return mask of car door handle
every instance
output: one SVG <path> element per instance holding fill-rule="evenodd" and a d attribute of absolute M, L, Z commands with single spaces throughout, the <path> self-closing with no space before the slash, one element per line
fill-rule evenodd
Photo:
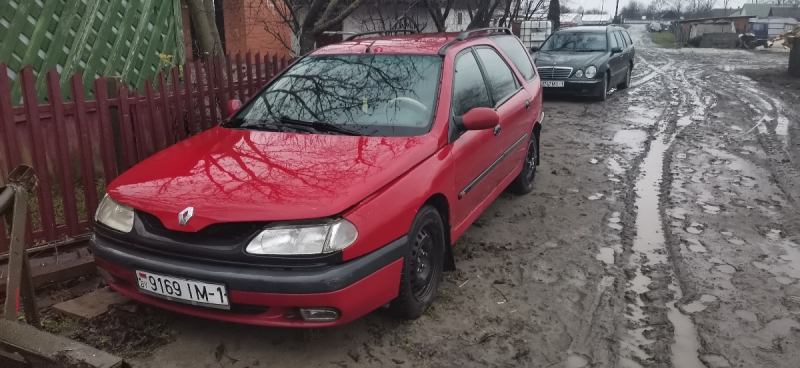
<path fill-rule="evenodd" d="M 530 108 L 530 101 L 528 100 L 525 101 L 525 106 L 526 110 L 529 110 Z"/>
<path fill-rule="evenodd" d="M 501 132 L 501 127 L 500 125 L 496 125 L 494 128 L 493 132 L 495 136 L 498 136 Z"/>

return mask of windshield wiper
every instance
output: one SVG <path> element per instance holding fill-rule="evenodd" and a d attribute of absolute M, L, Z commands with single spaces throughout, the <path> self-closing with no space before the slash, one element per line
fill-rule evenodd
<path fill-rule="evenodd" d="M 282 116 L 277 120 L 280 122 L 289 125 L 304 127 L 313 133 L 318 133 L 319 130 L 353 136 L 361 136 L 361 133 L 339 126 L 339 125 L 321 121 L 308 121 L 293 119 L 287 116 Z"/>

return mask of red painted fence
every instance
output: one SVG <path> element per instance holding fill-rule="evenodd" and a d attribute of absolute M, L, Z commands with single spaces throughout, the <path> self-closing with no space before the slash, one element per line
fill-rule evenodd
<path fill-rule="evenodd" d="M 142 91 L 131 91 L 125 86 L 117 86 L 103 77 L 96 79 L 93 86 L 95 100 L 85 101 L 81 74 L 74 75 L 69 80 L 73 102 L 63 102 L 58 75 L 54 69 L 46 75 L 48 104 L 37 104 L 34 73 L 30 65 L 19 73 L 23 95 L 22 105 L 15 107 L 12 101 L 6 64 L 0 64 L 0 184 L 13 168 L 23 163 L 33 166 L 39 178 L 39 184 L 31 204 L 28 237 L 33 245 L 72 239 L 89 231 L 99 201 L 107 184 L 128 168 L 155 153 L 181 140 L 216 125 L 225 115 L 225 103 L 231 99 L 246 100 L 289 64 L 289 59 L 248 54 L 191 62 L 158 75 L 154 81 L 147 80 Z M 7 253 L 9 241 L 4 224 L 0 220 L 0 254 Z"/>

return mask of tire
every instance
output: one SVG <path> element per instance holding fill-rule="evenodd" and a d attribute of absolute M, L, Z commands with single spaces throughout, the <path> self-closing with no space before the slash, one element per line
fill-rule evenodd
<path fill-rule="evenodd" d="M 629 88 L 631 80 L 632 68 L 630 64 L 629 64 L 627 68 L 626 77 L 625 81 L 617 85 L 617 89 L 622 90 Z"/>
<path fill-rule="evenodd" d="M 445 250 L 445 228 L 440 214 L 433 206 L 424 205 L 416 215 L 409 232 L 409 246 L 404 259 L 398 296 L 390 304 L 389 308 L 394 314 L 403 319 L 411 320 L 419 318 L 432 304 L 442 280 Z"/>
<path fill-rule="evenodd" d="M 537 164 L 539 152 L 538 138 L 532 133 L 523 163 L 523 168 L 517 177 L 511 183 L 508 188 L 511 193 L 522 195 L 529 193 L 532 191 L 537 169 Z"/>
<path fill-rule="evenodd" d="M 610 75 L 606 74 L 605 78 L 603 80 L 602 88 L 600 93 L 596 97 L 597 101 L 606 101 L 608 92 L 609 86 Z"/>

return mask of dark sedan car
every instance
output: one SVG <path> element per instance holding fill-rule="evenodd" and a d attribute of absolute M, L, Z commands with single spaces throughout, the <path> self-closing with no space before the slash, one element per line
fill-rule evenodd
<path fill-rule="evenodd" d="M 619 89 L 625 89 L 629 87 L 634 64 L 635 48 L 629 34 L 624 28 L 616 26 L 586 26 L 561 29 L 553 33 L 540 48 L 533 47 L 531 51 L 541 79 L 545 94 L 567 94 L 585 96 L 593 96 L 602 101 L 606 99 L 608 90 L 615 86 Z"/>

